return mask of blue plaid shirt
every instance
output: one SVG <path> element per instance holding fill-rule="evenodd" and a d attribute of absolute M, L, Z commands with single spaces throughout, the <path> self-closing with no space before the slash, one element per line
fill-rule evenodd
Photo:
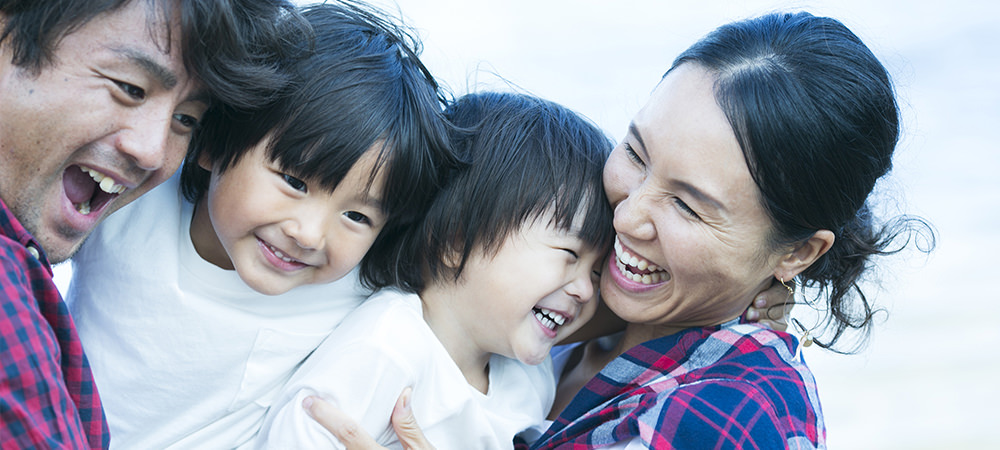
<path fill-rule="evenodd" d="M 0 200 L 0 263 L 4 272 L 0 277 L 0 419 L 0 448 L 38 449 L 61 448 L 107 448 L 110 440 L 107 424 L 89 365 L 69 312 L 52 280 L 51 268 L 42 250 L 4 204 Z"/>
<path fill-rule="evenodd" d="M 792 336 L 757 325 L 732 322 L 721 326 L 690 329 L 638 345 L 613 361 L 583 388 L 535 445 L 535 449 L 585 449 L 638 439 L 650 449 L 825 448 L 825 430 L 814 378 L 803 362 L 795 357 L 797 342 Z"/>

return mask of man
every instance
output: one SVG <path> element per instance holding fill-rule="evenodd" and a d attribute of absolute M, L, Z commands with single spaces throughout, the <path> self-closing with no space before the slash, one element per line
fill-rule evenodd
<path fill-rule="evenodd" d="M 239 106 L 257 105 L 285 84 L 281 75 L 270 68 L 282 31 L 275 27 L 278 14 L 295 14 L 291 6 L 281 0 L 0 0 L 0 247 L 0 444 L 1 448 L 107 448 L 109 441 L 107 425 L 90 369 L 71 318 L 51 278 L 50 264 L 67 260 L 103 218 L 167 179 L 178 168 L 200 117 L 212 102 L 220 101 Z"/>

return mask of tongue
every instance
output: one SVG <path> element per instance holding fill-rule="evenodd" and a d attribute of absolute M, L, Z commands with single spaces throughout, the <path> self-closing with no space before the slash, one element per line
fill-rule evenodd
<path fill-rule="evenodd" d="M 63 180 L 64 190 L 68 199 L 74 204 L 88 202 L 93 195 L 96 188 L 96 184 L 91 176 L 84 172 L 77 166 L 70 166 L 64 173 Z"/>

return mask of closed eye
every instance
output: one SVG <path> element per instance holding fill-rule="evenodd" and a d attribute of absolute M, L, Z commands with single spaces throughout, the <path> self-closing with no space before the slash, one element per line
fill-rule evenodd
<path fill-rule="evenodd" d="M 625 142 L 623 145 L 626 153 L 630 160 L 631 160 L 635 163 L 640 166 L 645 166 L 645 162 L 641 159 L 637 153 L 629 143 Z"/>
<path fill-rule="evenodd" d="M 696 219 L 700 219 L 700 216 L 681 199 L 675 197 L 674 200 L 675 204 L 687 215 L 691 216 L 691 217 Z"/>
<path fill-rule="evenodd" d="M 574 260 L 575 260 L 579 258 L 577 253 L 573 250 L 568 248 L 561 248 L 560 250 L 564 251 L 570 255 L 571 255 Z"/>

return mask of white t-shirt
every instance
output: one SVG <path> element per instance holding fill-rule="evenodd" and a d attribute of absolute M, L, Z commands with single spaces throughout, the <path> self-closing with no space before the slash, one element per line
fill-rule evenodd
<path fill-rule="evenodd" d="M 494 355 L 489 362 L 489 387 L 486 395 L 468 384 L 460 370 L 423 319 L 420 300 L 416 295 L 384 290 L 376 294 L 348 316 L 306 362 L 283 390 L 280 401 L 269 412 L 256 446 L 262 448 L 343 448 L 336 439 L 307 415 L 301 404 L 306 395 L 319 394 L 329 399 L 353 418 L 382 445 L 398 448 L 399 444 L 388 421 L 400 392 L 407 386 L 413 387 L 412 409 L 425 435 L 439 449 L 488 449 L 511 448 L 514 434 L 543 421 L 553 402 L 555 387 L 550 359 L 536 366 L 526 365 L 516 360 Z"/>
<path fill-rule="evenodd" d="M 182 198 L 176 176 L 108 218 L 91 236 L 73 260 L 73 277 L 67 299 L 92 369 L 109 422 L 112 448 L 232 448 L 246 441 L 258 430 L 267 408 L 298 365 L 312 352 L 337 324 L 367 296 L 354 273 L 332 284 L 303 286 L 278 296 L 265 296 L 247 287 L 234 271 L 224 270 L 203 260 L 196 253 L 189 235 L 193 206 Z"/>

